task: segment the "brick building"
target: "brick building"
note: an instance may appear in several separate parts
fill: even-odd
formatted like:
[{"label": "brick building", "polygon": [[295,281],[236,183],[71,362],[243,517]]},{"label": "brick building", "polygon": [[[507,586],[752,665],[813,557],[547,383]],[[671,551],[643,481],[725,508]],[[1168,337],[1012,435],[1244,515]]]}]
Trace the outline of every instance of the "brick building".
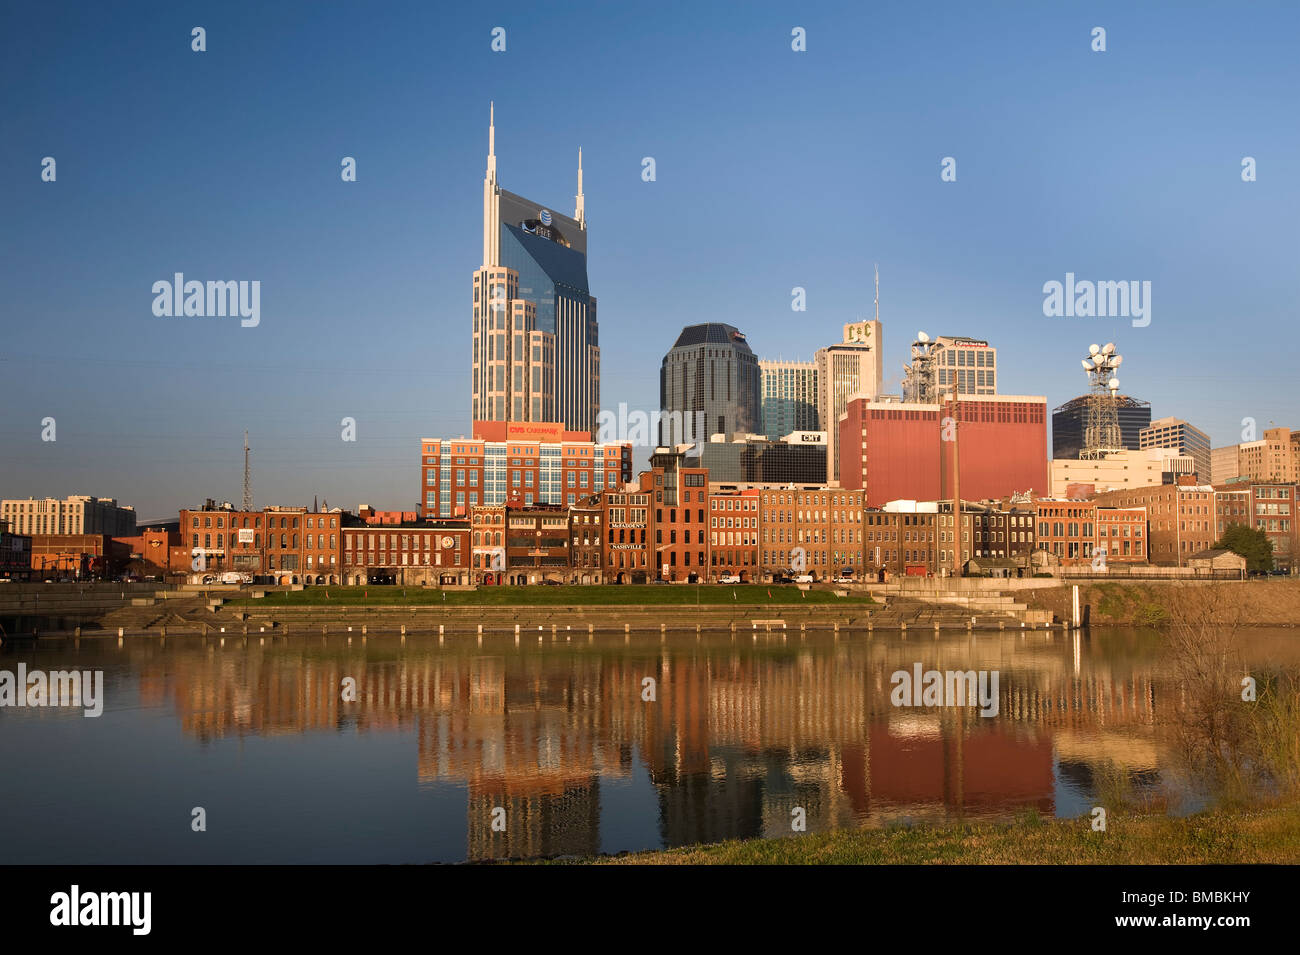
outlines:
[{"label": "brick building", "polygon": [[707,519],[709,490],[707,469],[685,467],[685,450],[669,450],[660,448],[651,457],[651,469],[640,475],[640,489],[653,496],[649,532],[653,542],[648,556],[650,576],[671,581],[694,582],[708,573]]},{"label": "brick building", "polygon": [[935,500],[952,498],[952,457],[955,445],[959,464],[961,495],[971,500],[998,499],[1016,492],[1043,491],[1048,487],[1046,420],[1046,398],[1038,396],[984,395],[936,405],[855,399],[849,402],[843,421],[833,424],[840,429],[840,486],[866,490],[865,507],[881,507],[890,501],[902,499]]},{"label": "brick building", "polygon": [[7,521],[0,519],[0,578],[19,580],[29,580],[32,573],[32,563],[31,536],[12,532]]},{"label": "brick building", "polygon": [[78,579],[112,577],[122,572],[129,557],[129,548],[106,534],[32,534],[30,547],[32,578],[49,579],[69,578]]},{"label": "brick building", "polygon": [[604,545],[605,509],[598,494],[580,501],[568,509],[570,543],[569,552],[571,563],[570,581],[580,584],[599,584],[604,582]]},{"label": "brick building", "polygon": [[755,580],[759,573],[759,516],[760,494],[757,489],[730,491],[711,490],[708,498],[709,542],[709,579],[716,580],[725,575],[736,575],[745,583]]},{"label": "brick building", "polygon": [[505,421],[499,422],[477,422],[474,439],[423,439],[421,443],[421,517],[446,519],[466,516],[474,506],[495,505],[525,507],[545,504],[567,506],[602,490],[617,488],[632,480],[631,444],[624,443],[596,444],[588,434],[564,431],[560,425]]},{"label": "brick building", "polygon": [[760,523],[760,568],[765,576],[786,572],[810,574],[816,579],[833,578],[847,568],[860,576],[864,570],[864,524],[863,491],[838,488],[816,489],[763,489],[759,491]]},{"label": "brick building", "polygon": [[506,561],[506,583],[514,585],[538,584],[547,581],[565,582],[569,579],[570,560],[569,549],[569,508],[558,505],[545,505],[532,507],[506,509],[505,549]]},{"label": "brick building", "polygon": [[180,530],[167,525],[139,529],[135,535],[114,537],[115,541],[126,547],[128,551],[128,572],[137,573],[141,576],[156,576],[161,579],[172,573],[188,573],[190,569],[189,549],[185,547]]},{"label": "brick building", "polygon": [[1251,488],[1251,516],[1254,528],[1263,532],[1272,544],[1274,567],[1292,573],[1298,568],[1297,557],[1300,553],[1300,529],[1296,524],[1294,506],[1297,499],[1298,484],[1289,483],[1252,483]]},{"label": "brick building", "polygon": [[341,536],[342,511],[314,512],[304,507],[270,507],[254,512],[237,511],[230,505],[209,500],[201,509],[181,511],[179,527],[183,546],[189,549],[191,573],[215,574],[232,571],[291,584],[338,584],[341,579]]},{"label": "brick building", "polygon": [[[882,571],[889,576],[925,576],[936,572],[937,528],[940,517],[934,504],[909,501],[893,503],[892,509],[866,510],[864,517],[864,562],[868,577],[879,577]],[[946,516],[951,524],[951,515]]]},{"label": "brick building", "polygon": [[1211,549],[1216,539],[1217,522],[1215,490],[1211,485],[1196,484],[1194,478],[1180,477],[1177,484],[1166,484],[1104,492],[1095,499],[1096,504],[1127,508],[1145,508],[1148,527],[1146,543],[1147,559],[1154,564],[1166,566],[1186,566],[1187,556]]},{"label": "brick building", "polygon": [[469,523],[463,521],[430,524],[425,522],[355,525],[342,527],[342,582],[350,585],[381,584],[387,583],[406,586],[437,586],[462,585],[470,582],[469,556],[471,552]]},{"label": "brick building", "polygon": [[606,537],[604,549],[605,567],[605,581],[611,583],[645,583],[653,565],[653,536],[650,531],[653,515],[651,507],[652,494],[638,485],[628,489],[607,491],[600,496]]}]

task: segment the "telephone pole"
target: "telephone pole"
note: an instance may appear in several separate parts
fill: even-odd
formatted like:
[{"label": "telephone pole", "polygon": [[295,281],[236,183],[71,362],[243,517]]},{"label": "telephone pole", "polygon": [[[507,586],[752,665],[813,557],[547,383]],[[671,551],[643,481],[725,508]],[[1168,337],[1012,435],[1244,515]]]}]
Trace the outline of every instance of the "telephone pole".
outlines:
[{"label": "telephone pole", "polygon": [[248,443],[248,433],[245,429],[244,438],[244,459],[243,488],[242,511],[247,512],[252,511],[253,503],[251,488],[251,484],[249,456],[250,451]]}]

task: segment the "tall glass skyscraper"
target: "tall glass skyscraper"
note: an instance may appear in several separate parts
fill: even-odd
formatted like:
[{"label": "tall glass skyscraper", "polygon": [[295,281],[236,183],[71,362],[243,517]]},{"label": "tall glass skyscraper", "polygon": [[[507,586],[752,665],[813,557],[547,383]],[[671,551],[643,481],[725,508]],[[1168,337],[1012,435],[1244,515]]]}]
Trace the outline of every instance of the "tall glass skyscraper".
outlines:
[{"label": "tall glass skyscraper", "polygon": [[795,431],[817,431],[822,429],[818,408],[820,397],[817,363],[811,362],[776,360],[760,360],[762,433],[774,442]]},{"label": "tall glass skyscraper", "polygon": [[496,179],[494,108],[490,116],[489,149],[483,196],[483,260],[474,277],[473,383],[472,412],[474,421],[559,422],[566,430],[593,433],[599,408],[599,354],[596,300],[589,292],[586,263],[587,239],[580,150],[575,216],[571,217],[501,188]]},{"label": "tall glass skyscraper", "polygon": [[660,423],[659,443],[665,446],[707,440],[711,434],[757,433],[761,425],[760,374],[757,359],[742,333],[732,325],[709,323],[685,327],[661,363],[660,404],[663,416]]}]

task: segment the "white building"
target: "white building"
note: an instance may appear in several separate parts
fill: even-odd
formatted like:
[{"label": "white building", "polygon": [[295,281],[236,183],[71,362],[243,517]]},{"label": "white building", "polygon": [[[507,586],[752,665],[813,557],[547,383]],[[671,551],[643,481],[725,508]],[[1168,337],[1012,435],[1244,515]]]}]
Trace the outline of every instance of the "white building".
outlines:
[{"label": "white building", "polygon": [[880,394],[883,374],[881,323],[876,319],[843,325],[843,341],[817,350],[816,357],[818,384],[818,415],[821,427],[827,434],[827,483],[834,488],[839,486],[838,422],[852,399],[862,396],[872,400]]}]

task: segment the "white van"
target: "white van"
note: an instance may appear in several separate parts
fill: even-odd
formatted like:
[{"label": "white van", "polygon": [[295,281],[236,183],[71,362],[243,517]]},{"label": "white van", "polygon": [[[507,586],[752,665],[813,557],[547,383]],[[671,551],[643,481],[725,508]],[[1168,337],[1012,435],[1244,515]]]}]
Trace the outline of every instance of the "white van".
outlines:
[{"label": "white van", "polygon": [[794,577],[794,582],[797,584],[805,583],[810,584],[814,582],[814,577],[810,574],[804,574]]},{"label": "white van", "polygon": [[719,583],[724,585],[731,584],[740,584],[741,580],[739,576],[734,574],[727,574],[729,575],[724,575],[719,579]]}]

